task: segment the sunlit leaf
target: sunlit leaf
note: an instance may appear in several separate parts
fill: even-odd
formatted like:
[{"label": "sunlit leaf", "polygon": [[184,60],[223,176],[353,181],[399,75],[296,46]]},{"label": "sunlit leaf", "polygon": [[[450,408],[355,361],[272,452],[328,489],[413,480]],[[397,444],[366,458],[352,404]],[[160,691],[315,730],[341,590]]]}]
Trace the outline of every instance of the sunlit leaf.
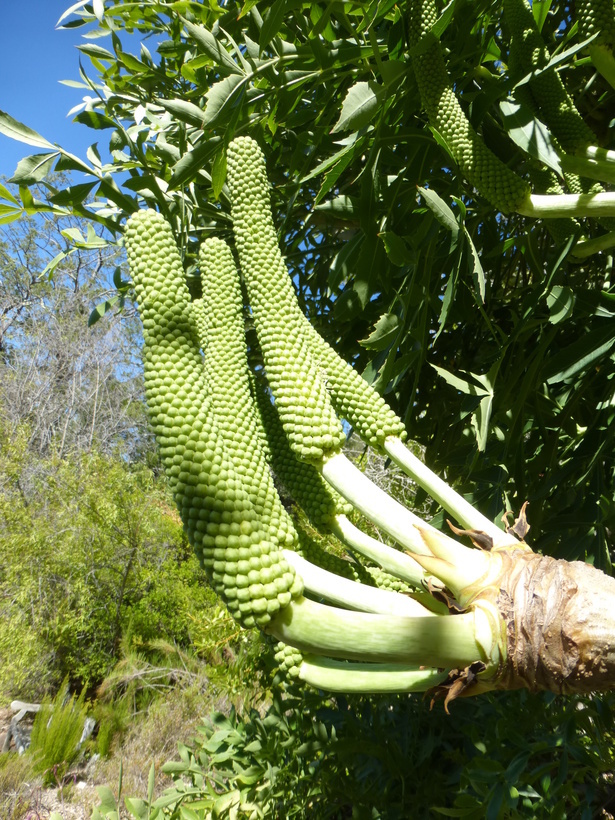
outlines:
[{"label": "sunlit leaf", "polygon": [[223,46],[211,32],[202,26],[196,25],[186,20],[184,24],[186,28],[198,45],[216,64],[220,65],[232,73],[241,75],[243,73],[239,67]]},{"label": "sunlit leaf", "polygon": [[534,117],[529,109],[512,100],[504,100],[499,104],[503,117],[503,124],[512,140],[529,155],[539,160],[561,176],[563,175],[559,156],[553,145],[551,136],[545,125]]},{"label": "sunlit leaf", "polygon": [[382,86],[370,81],[357,83],[350,88],[344,99],[339,119],[332,129],[332,133],[350,130],[359,130],[370,122],[378,110],[382,91]]},{"label": "sunlit leaf", "polygon": [[59,155],[58,151],[52,153],[38,154],[25,157],[20,160],[14,173],[9,181],[16,184],[23,185],[30,185],[35,184],[45,178],[52,169],[53,165]]},{"label": "sunlit leaf", "polygon": [[7,113],[0,110],[0,132],[11,138],[37,147],[53,149],[55,146],[39,134],[24,124],[16,120]]}]

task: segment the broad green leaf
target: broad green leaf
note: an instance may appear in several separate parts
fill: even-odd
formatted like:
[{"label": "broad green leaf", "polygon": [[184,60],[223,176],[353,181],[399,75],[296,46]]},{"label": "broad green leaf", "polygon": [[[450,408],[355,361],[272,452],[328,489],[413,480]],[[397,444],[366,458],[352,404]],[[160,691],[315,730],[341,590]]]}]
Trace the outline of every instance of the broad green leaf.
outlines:
[{"label": "broad green leaf", "polygon": [[9,181],[16,184],[23,185],[33,185],[45,178],[50,171],[56,159],[60,156],[59,152],[31,155],[20,160],[14,173]]},{"label": "broad green leaf", "polygon": [[553,356],[545,365],[543,376],[546,382],[551,385],[572,377],[598,362],[615,348],[615,330],[610,323],[605,323],[606,326],[591,330],[578,340]]},{"label": "broad green leaf", "polygon": [[315,208],[315,212],[330,215],[338,219],[357,221],[360,217],[360,205],[357,198],[345,195],[341,195],[319,205]]},{"label": "broad green leaf", "polygon": [[467,374],[462,371],[457,371],[463,375],[457,375],[437,365],[431,364],[431,367],[449,384],[464,394],[475,396],[485,396],[489,395],[491,391],[483,386],[479,385],[467,378],[463,378],[462,376],[467,376],[473,379],[477,379],[481,378],[475,374]]},{"label": "broad green leaf", "polygon": [[114,296],[95,306],[88,319],[88,327],[90,327],[97,323],[105,314],[113,309],[117,304],[120,298],[119,296]]},{"label": "broad green leaf", "polygon": [[0,197],[9,201],[14,204],[19,206],[19,202],[9,190],[0,182]]},{"label": "broad green leaf", "polygon": [[554,170],[558,175],[563,176],[559,155],[553,146],[550,133],[544,124],[534,117],[531,111],[523,105],[511,100],[502,100],[500,104],[503,124],[511,139],[528,154]]},{"label": "broad green leaf", "polygon": [[125,807],[136,820],[147,820],[149,811],[148,804],[143,800],[138,798],[126,797],[124,799]]},{"label": "broad green leaf", "polygon": [[91,43],[82,45],[78,45],[77,49],[88,56],[96,58],[96,59],[115,60],[113,53],[98,45]]},{"label": "broad green leaf", "polygon": [[11,138],[37,147],[55,149],[54,145],[29,127],[16,120],[7,113],[0,110],[0,132]]},{"label": "broad green leaf", "polygon": [[99,22],[102,22],[104,15],[105,10],[104,7],[104,0],[93,0],[93,11]]},{"label": "broad green leaf", "polygon": [[432,189],[427,189],[422,187],[418,187],[418,191],[424,199],[427,205],[434,215],[438,222],[454,234],[459,233],[459,225],[452,210],[442,198]]},{"label": "broad green leaf", "polygon": [[225,49],[211,32],[202,26],[193,24],[185,19],[184,24],[187,30],[197,43],[200,48],[218,65],[222,66],[232,73],[242,75],[242,71]]},{"label": "broad green leaf", "polygon": [[533,15],[537,26],[540,32],[541,31],[549,13],[552,4],[552,0],[533,0],[532,7]]},{"label": "broad green leaf", "polygon": [[443,10],[438,19],[430,31],[439,39],[442,35],[450,23],[453,15],[456,0],[450,0]]},{"label": "broad green leaf", "polygon": [[568,318],[574,309],[575,301],[575,295],[571,288],[560,286],[554,286],[547,296],[547,302],[550,313],[550,319],[551,323],[556,324]]},{"label": "broad green leaf", "polygon": [[169,189],[175,189],[183,186],[189,181],[193,180],[199,172],[215,153],[220,143],[220,138],[215,138],[208,140],[204,140],[197,145],[190,151],[186,152],[176,164],[172,167],[172,174],[169,184]]},{"label": "broad green leaf", "polygon": [[212,125],[216,120],[220,118],[227,108],[236,103],[243,88],[245,78],[241,75],[234,74],[227,77],[213,85],[206,95],[207,103],[202,121],[202,125]]},{"label": "broad green leaf", "polygon": [[352,130],[359,130],[368,124],[377,112],[383,87],[372,81],[367,82],[358,82],[349,89],[343,101],[339,119],[331,130],[331,133]]},{"label": "broad green leaf", "polygon": [[64,206],[75,206],[82,203],[91,192],[98,184],[98,180],[94,182],[86,183],[68,186],[50,197],[50,201],[57,205]]},{"label": "broad green leaf", "polygon": [[364,348],[375,350],[385,350],[395,340],[399,326],[399,317],[391,313],[387,313],[382,315],[378,320],[372,333],[366,338],[359,342]]},{"label": "broad green leaf", "polygon": [[[202,820],[203,814],[198,814],[194,809],[190,807],[185,805],[180,805],[180,816],[179,820]],[[209,808],[209,800],[207,805],[202,808]]]},{"label": "broad green leaf", "polygon": [[11,223],[19,219],[23,213],[22,208],[4,212],[3,209],[0,209],[0,225],[3,225]]},{"label": "broad green leaf", "polygon": [[110,128],[117,128],[117,122],[99,111],[93,110],[87,110],[79,113],[74,117],[74,121],[94,129],[100,130]]},{"label": "broad green leaf", "polygon": [[471,268],[475,285],[475,289],[480,301],[484,303],[485,297],[485,276],[478,252],[467,229],[464,227],[464,234],[471,254],[472,264]]},{"label": "broad green leaf", "polygon": [[384,231],[378,235],[383,242],[387,256],[394,265],[400,267],[407,265],[414,261],[416,257],[415,253],[410,249],[402,237],[398,236],[394,231]]},{"label": "broad green leaf", "polygon": [[205,112],[195,104],[185,100],[177,99],[171,100],[159,99],[155,102],[160,105],[168,111],[175,117],[181,121],[186,122],[197,127],[201,127],[204,123],[205,119]]},{"label": "broad green leaf", "polygon": [[473,413],[471,421],[475,433],[477,444],[477,448],[480,452],[484,452],[487,441],[491,416],[493,405],[493,394],[489,394],[482,398],[476,411]]},{"label": "broad green leaf", "polygon": [[333,166],[344,157],[351,153],[354,150],[356,143],[352,141],[340,150],[320,163],[311,171],[301,179],[302,184],[329,170]]},{"label": "broad green leaf", "polygon": [[60,26],[61,23],[72,14],[85,6],[91,0],[80,0],[72,5],[62,14],[57,23],[56,26]]},{"label": "broad green leaf", "polygon": [[212,186],[214,199],[218,199],[225,183],[227,170],[226,150],[226,146],[223,145],[219,151],[215,154],[212,166]]},{"label": "broad green leaf", "polygon": [[98,786],[96,789],[100,802],[98,809],[104,812],[118,811],[117,803],[114,795],[110,788],[106,786]]}]

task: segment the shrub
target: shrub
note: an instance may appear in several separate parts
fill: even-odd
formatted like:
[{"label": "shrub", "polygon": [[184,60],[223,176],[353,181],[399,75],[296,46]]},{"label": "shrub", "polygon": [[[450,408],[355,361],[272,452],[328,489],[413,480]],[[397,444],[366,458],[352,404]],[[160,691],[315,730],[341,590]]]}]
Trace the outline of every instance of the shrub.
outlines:
[{"label": "shrub", "polygon": [[34,721],[28,755],[34,760],[34,770],[42,775],[45,786],[60,783],[79,754],[79,744],[83,731],[88,710],[84,701],[84,691],[76,700],[74,695],[70,696],[66,679],[53,701],[45,700]]}]

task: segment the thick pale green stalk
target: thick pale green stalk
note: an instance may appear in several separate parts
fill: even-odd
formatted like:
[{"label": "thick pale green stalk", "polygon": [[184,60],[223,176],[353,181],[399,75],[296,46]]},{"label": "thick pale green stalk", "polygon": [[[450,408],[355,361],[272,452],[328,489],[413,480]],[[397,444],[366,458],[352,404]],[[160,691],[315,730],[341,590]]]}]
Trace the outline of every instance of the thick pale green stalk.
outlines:
[{"label": "thick pale green stalk", "polygon": [[395,616],[404,615],[411,617],[423,617],[433,615],[413,599],[407,596],[358,583],[335,574],[312,564],[294,552],[285,550],[284,557],[302,579],[305,592],[316,595],[337,606],[357,611]]},{"label": "thick pale green stalk", "polygon": [[358,510],[402,545],[413,553],[430,554],[416,526],[429,527],[417,516],[375,485],[351,462],[343,454],[339,453],[324,460],[320,469],[325,479]]},{"label": "thick pale green stalk", "polygon": [[397,577],[418,588],[422,587],[426,580],[425,573],[415,560],[405,553],[386,545],[365,533],[357,527],[345,515],[338,515],[331,525],[331,531],[344,543],[352,549]]},{"label": "thick pale green stalk", "polygon": [[501,529],[478,511],[409,451],[407,447],[398,439],[390,437],[386,439],[384,447],[386,454],[440,504],[447,511],[454,516],[464,528],[483,532],[491,538],[494,546],[504,546],[517,544],[518,540]]},{"label": "thick pale green stalk", "polygon": [[424,692],[441,683],[446,679],[448,673],[432,669],[420,669],[415,666],[404,666],[396,664],[371,664],[347,662],[307,655],[300,664],[298,678],[304,682],[318,688],[332,692],[341,692],[349,694],[364,693],[403,693]]},{"label": "thick pale green stalk", "polygon": [[[615,163],[613,159],[609,160],[601,160],[593,159],[588,156],[581,156],[570,154],[561,154],[559,158],[561,167],[565,173],[572,173],[601,182],[610,183],[615,183]],[[615,154],[612,150],[610,154]]]},{"label": "thick pale green stalk", "polygon": [[586,217],[615,216],[615,192],[604,192],[595,194],[567,194],[556,196],[535,194],[528,198],[518,209],[518,213],[525,216],[537,218]]},{"label": "thick pale green stalk", "polygon": [[607,250],[615,247],[615,231],[611,231],[594,238],[578,242],[571,251],[571,256],[577,259],[584,259],[589,257],[596,253]]},{"label": "thick pale green stalk", "polygon": [[331,657],[362,661],[410,663],[432,667],[463,668],[477,660],[489,661],[487,653],[499,636],[492,636],[489,630],[487,635],[483,624],[478,623],[474,612],[448,617],[435,615],[424,617],[409,617],[359,613],[325,606],[301,597],[295,601],[266,626],[265,631],[279,640],[296,647],[302,651]]}]

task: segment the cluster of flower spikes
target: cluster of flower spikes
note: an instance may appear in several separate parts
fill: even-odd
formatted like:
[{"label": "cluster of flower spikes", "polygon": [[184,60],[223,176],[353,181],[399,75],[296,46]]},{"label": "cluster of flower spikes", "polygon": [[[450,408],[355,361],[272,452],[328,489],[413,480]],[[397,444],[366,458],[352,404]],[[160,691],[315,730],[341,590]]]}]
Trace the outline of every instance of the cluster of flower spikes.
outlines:
[{"label": "cluster of flower spikes", "polygon": [[307,319],[303,317],[304,332],[307,344],[324,375],[333,406],[338,416],[348,420],[362,440],[381,453],[385,439],[391,435],[405,441],[407,434],[403,423],[386,402],[362,377],[350,364],[340,357],[312,326]]},{"label": "cluster of flower spikes", "polygon": [[578,0],[576,7],[577,16],[581,37],[587,39],[596,35],[595,43],[611,48],[615,45],[615,9],[613,0]]},{"label": "cluster of flower spikes", "polygon": [[[149,210],[137,212],[128,220],[125,233],[125,244],[143,326],[144,342],[143,351],[147,406],[165,468],[187,534],[216,592],[220,595],[235,618],[246,626],[264,625],[302,591],[302,583],[261,528],[252,502],[237,476],[216,424],[205,382],[203,361],[181,260],[170,227],[158,213]],[[271,580],[270,567],[276,567],[275,578]]]},{"label": "cluster of flower spikes", "polygon": [[344,431],[331,406],[324,383],[304,341],[301,324],[292,308],[296,297],[279,250],[277,237],[269,208],[269,186],[262,154],[256,143],[248,137],[238,137],[230,144],[227,154],[227,181],[230,193],[235,241],[252,311],[259,342],[266,364],[267,379],[276,399],[276,407],[292,449],[302,460],[319,462],[329,454],[338,451],[345,441]]},{"label": "cluster of flower spikes", "polygon": [[473,186],[499,210],[504,213],[517,212],[528,199],[531,192],[530,185],[510,169],[487,147],[471,125],[461,107],[450,82],[439,43],[432,30],[438,18],[434,0],[409,0],[408,27],[413,66],[421,99],[430,123],[442,137],[461,170]]},{"label": "cluster of flower spikes", "polygon": [[[515,97],[527,103],[552,130],[564,151],[573,153],[578,149],[594,143],[595,137],[592,131],[578,111],[566,89],[559,73],[554,70],[538,72],[529,82],[515,89]],[[512,77],[520,80],[528,73],[544,69],[550,60],[550,55],[541,33],[538,28],[530,5],[524,0],[504,0],[503,9],[510,39],[508,69]]]},{"label": "cluster of flower spikes", "polygon": [[[387,436],[406,437],[404,425],[379,394],[371,388],[354,368],[342,359],[311,325],[300,309],[291,280],[280,252],[270,207],[270,190],[263,154],[255,141],[247,137],[239,137],[230,144],[228,154],[228,180],[233,202],[233,224],[243,273],[246,279],[258,335],[266,365],[267,375],[284,428],[295,451],[304,459],[306,455],[293,444],[293,425],[286,424],[284,411],[299,412],[307,397],[311,419],[316,419],[324,431],[330,429],[331,413],[322,402],[324,384],[337,416],[349,421],[364,441],[380,451]],[[285,369],[291,352],[290,345],[301,354],[301,365],[310,375],[311,381],[300,381],[304,395],[297,397],[291,383],[293,374]],[[318,399],[309,395],[310,384],[317,387]],[[339,437],[335,446],[322,449],[335,450],[344,439]],[[280,369],[286,378],[283,384],[279,377]]]}]

